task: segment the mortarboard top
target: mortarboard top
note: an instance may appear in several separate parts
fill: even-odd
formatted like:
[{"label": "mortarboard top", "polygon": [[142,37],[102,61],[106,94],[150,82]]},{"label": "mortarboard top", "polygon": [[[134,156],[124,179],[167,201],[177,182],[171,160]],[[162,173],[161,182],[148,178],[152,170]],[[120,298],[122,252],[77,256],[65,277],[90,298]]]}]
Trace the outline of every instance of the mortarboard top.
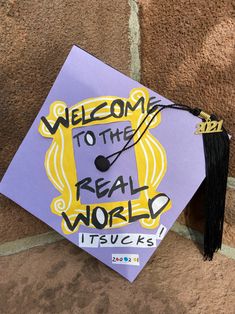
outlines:
[{"label": "mortarboard top", "polygon": [[[134,280],[147,262],[205,178],[205,158],[204,153],[205,137],[195,134],[196,127],[202,120],[185,107],[178,108],[169,100],[128,77],[76,46],[73,46],[42,107],[11,163],[1,182],[0,191],[5,195],[47,224],[76,245],[80,247],[119,273],[130,281]],[[202,117],[203,121],[207,121],[209,117]]]}]

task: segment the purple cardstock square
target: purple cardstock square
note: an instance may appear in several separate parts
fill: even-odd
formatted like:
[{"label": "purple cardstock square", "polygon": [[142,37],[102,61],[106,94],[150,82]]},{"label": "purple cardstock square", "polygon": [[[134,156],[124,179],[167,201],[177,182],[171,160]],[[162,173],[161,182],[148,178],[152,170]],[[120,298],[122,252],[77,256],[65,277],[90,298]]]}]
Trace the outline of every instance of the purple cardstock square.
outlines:
[{"label": "purple cardstock square", "polygon": [[[110,246],[87,247],[83,245],[83,249],[113,269],[132,282],[143,268],[179,215],[188,203],[205,177],[205,169],[203,144],[201,135],[195,135],[195,126],[200,120],[186,112],[174,110],[166,110],[162,112],[161,122],[157,127],[150,130],[151,134],[163,145],[167,158],[167,170],[158,187],[158,191],[166,193],[172,201],[171,209],[161,215],[160,224],[156,229],[147,229],[142,227],[138,220],[123,227],[112,229],[96,229],[81,225],[78,232],[66,235],[61,229],[61,216],[53,214],[50,207],[52,200],[60,194],[50,181],[45,170],[45,156],[50,146],[52,141],[42,136],[38,130],[41,117],[48,115],[52,103],[56,101],[63,101],[70,107],[85,99],[111,95],[119,97],[128,98],[131,90],[136,87],[141,89],[142,85],[102,62],[93,56],[76,46],[73,46],[46,99],[40,111],[14,157],[1,182],[0,187],[1,193],[8,197],[78,246],[81,240],[80,236],[89,234],[110,236],[132,234],[134,238],[138,235],[159,235],[156,239],[156,247],[140,247],[131,246],[125,247],[116,245]],[[73,138],[74,157],[79,180],[86,177],[98,178],[94,166],[94,159],[97,154],[108,154],[115,145],[115,150],[119,150],[125,142],[123,138],[114,145],[103,145],[98,138],[95,152],[90,145],[78,147],[75,138]],[[138,187],[138,178],[135,152],[131,149],[117,161],[115,169],[101,175],[105,180],[110,181],[115,177],[123,175],[127,181],[129,176],[133,177],[134,185]],[[100,124],[73,129],[73,136],[82,131],[90,130],[100,133],[110,125]],[[127,191],[124,193],[118,192],[114,195],[115,201],[119,201],[136,198],[140,195],[133,196]],[[95,203],[94,195],[83,189],[81,196],[82,203]],[[150,96],[155,97],[164,105],[173,103],[149,89]],[[112,128],[116,128],[115,124],[121,129],[130,126],[129,122],[112,123]],[[108,203],[108,198],[104,197],[102,201]],[[85,140],[81,136],[81,141]]]}]

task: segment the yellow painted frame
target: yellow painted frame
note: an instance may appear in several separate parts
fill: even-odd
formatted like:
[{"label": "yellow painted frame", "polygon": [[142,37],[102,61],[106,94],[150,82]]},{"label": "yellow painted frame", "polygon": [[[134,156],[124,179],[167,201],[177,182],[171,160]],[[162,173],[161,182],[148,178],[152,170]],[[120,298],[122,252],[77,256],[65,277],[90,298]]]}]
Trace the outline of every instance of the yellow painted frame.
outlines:
[{"label": "yellow painted frame", "polygon": [[[75,184],[78,180],[76,172],[76,168],[73,150],[72,133],[72,129],[79,127],[71,124],[66,128],[60,125],[56,133],[52,135],[48,130],[41,120],[39,127],[39,131],[42,136],[53,139],[53,140],[46,154],[44,163],[47,175],[49,179],[54,186],[61,194],[52,200],[50,207],[53,213],[61,216],[62,212],[65,212],[72,224],[79,213],[86,214],[86,204],[82,204],[76,200],[76,193]],[[165,174],[167,167],[166,153],[163,147],[149,131],[149,129],[157,127],[161,121],[161,113],[159,113],[154,120],[138,144],[134,146],[138,173],[139,186],[149,185],[149,189],[141,191],[139,198],[131,201],[133,210],[133,215],[137,215],[149,213],[148,205],[148,201],[158,194],[156,190]],[[69,108],[69,118],[71,122],[71,114],[73,109],[85,108],[85,113],[88,113],[102,102],[106,101],[108,104],[99,111],[99,115],[102,116],[108,115],[111,102],[118,98],[124,101],[129,101],[133,107],[140,97],[144,97],[145,101],[144,107],[147,108],[149,98],[149,94],[147,88],[136,88],[131,91],[128,99],[114,96],[108,96],[86,99]],[[140,107],[133,111],[128,111],[127,117],[118,118],[110,117],[104,120],[94,121],[85,125],[89,125],[126,121],[130,121],[133,129],[137,129],[147,112],[142,113]],[[52,126],[59,116],[64,116],[64,111],[67,106],[64,102],[56,101],[51,104],[49,114],[46,118]],[[123,216],[128,216],[128,201],[115,202],[94,204],[90,205],[91,211],[98,206],[104,207],[108,212],[114,208],[120,206],[124,206]],[[140,220],[142,227],[152,229],[156,228],[160,223],[160,215],[154,219],[150,218],[144,218]],[[112,228],[117,228],[128,225],[128,222],[114,216]],[[81,220],[74,231],[69,230],[63,218],[62,221],[62,229],[65,234],[76,233],[82,223]],[[138,139],[141,133],[150,120],[153,114],[150,114],[141,128],[134,137],[134,142]],[[161,214],[169,210],[171,206],[171,200],[169,202]],[[119,109],[115,108],[117,115]],[[77,117],[79,119],[79,111]],[[91,223],[90,227],[94,227]]]}]

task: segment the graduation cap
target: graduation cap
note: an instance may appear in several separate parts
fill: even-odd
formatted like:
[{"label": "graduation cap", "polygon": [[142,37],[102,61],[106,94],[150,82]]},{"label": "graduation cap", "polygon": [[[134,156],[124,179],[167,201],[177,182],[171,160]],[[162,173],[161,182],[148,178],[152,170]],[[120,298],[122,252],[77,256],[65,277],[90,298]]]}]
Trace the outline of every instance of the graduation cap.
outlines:
[{"label": "graduation cap", "polygon": [[1,182],[0,188],[1,192],[53,228],[69,240],[100,260],[131,281],[133,281],[152,255],[181,212],[204,180],[206,185],[205,201],[204,257],[212,260],[213,253],[221,247],[222,237],[229,150],[229,138],[221,120],[214,115],[207,114],[202,109],[174,103],[119,72],[78,47],[74,45],[34,122],[12,161]]}]

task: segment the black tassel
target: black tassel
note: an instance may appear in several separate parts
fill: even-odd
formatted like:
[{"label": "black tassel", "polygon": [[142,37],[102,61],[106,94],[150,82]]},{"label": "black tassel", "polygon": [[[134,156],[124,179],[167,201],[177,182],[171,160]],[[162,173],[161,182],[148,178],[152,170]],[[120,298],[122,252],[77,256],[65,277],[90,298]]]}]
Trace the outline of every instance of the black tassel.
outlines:
[{"label": "black tassel", "polygon": [[[229,156],[229,144],[230,140],[224,127],[222,132],[214,133],[203,133],[203,139],[205,158],[206,173],[205,184],[205,218],[204,241],[204,258],[207,260],[212,260],[214,252],[221,248],[223,231],[224,214],[226,190],[228,172]],[[218,121],[214,115],[211,116],[211,120]]]}]

